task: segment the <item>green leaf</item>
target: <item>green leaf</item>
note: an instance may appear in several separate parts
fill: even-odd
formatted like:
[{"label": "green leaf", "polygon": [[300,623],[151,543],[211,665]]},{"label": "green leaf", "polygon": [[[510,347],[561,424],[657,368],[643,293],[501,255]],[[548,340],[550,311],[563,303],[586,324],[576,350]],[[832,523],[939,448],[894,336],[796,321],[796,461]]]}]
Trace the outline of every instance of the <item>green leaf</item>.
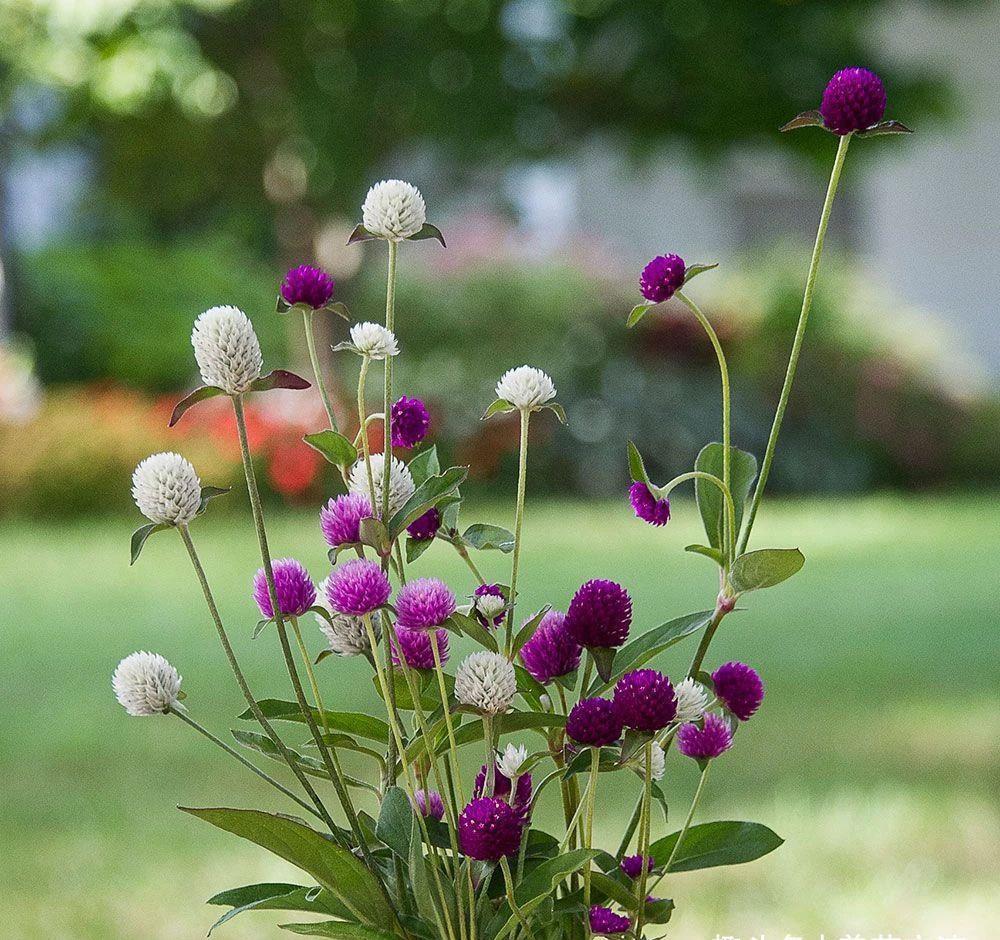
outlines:
[{"label": "green leaf", "polygon": [[410,459],[407,465],[416,486],[419,486],[429,478],[440,474],[440,462],[435,444],[420,451]]},{"label": "green leaf", "polygon": [[824,120],[820,111],[813,109],[801,113],[780,128],[781,133],[796,129],[813,126],[824,127]]},{"label": "green leaf", "polygon": [[287,370],[274,370],[269,373],[256,379],[251,385],[251,390],[257,392],[266,391],[278,388],[285,389],[302,390],[310,387],[310,383],[303,378]]},{"label": "green leaf", "polygon": [[361,519],[359,525],[359,534],[361,543],[373,549],[381,557],[388,555],[391,549],[390,540],[385,525],[378,519],[369,516]]},{"label": "green leaf", "polygon": [[347,243],[349,245],[369,240],[375,239],[379,237],[368,231],[362,224],[358,224],[352,232]]},{"label": "green leaf", "polygon": [[352,441],[338,432],[329,429],[319,432],[305,435],[302,440],[319,453],[329,462],[334,465],[343,467],[352,466],[358,460],[358,453]]},{"label": "green leaf", "polygon": [[193,391],[176,405],[172,413],[168,426],[174,427],[186,411],[196,404],[207,399],[221,395],[227,394],[223,389],[213,386],[200,386]]},{"label": "green leaf", "polygon": [[588,652],[592,659],[599,677],[607,683],[612,675],[617,651],[613,648],[597,647],[590,647]]},{"label": "green leaf", "polygon": [[869,137],[892,134],[910,134],[914,132],[906,125],[896,120],[890,120],[881,122],[863,130],[856,132],[855,136],[860,137]]},{"label": "green leaf", "polygon": [[340,921],[326,921],[315,923],[281,924],[280,928],[295,934],[331,938],[338,940],[398,940],[398,935]]},{"label": "green leaf", "polygon": [[173,527],[165,523],[150,523],[140,527],[134,531],[131,537],[130,550],[130,566],[134,564],[138,558],[146,541],[152,534]]},{"label": "green leaf", "polygon": [[231,491],[231,487],[225,487],[203,486],[201,490],[201,501],[199,509],[197,513],[199,515],[203,514],[207,509],[210,501],[220,496],[226,495]]},{"label": "green leaf", "polygon": [[[317,708],[312,708],[311,713],[318,727],[328,727],[332,730],[353,734],[384,744],[388,744],[389,734],[389,726],[385,721],[372,716],[356,713],[333,711],[320,712]],[[273,699],[259,700],[258,705],[265,717],[277,720],[305,723],[306,720],[297,703]],[[237,717],[241,720],[254,720],[254,714],[248,709]]]},{"label": "green leaf", "polygon": [[321,888],[279,883],[265,883],[246,886],[221,892],[208,900],[208,904],[230,906],[230,910],[221,916],[208,931],[209,936],[217,928],[242,913],[257,910],[299,911],[343,917],[350,917],[349,911],[328,892]]},{"label": "green leaf", "polygon": [[391,517],[388,528],[389,541],[393,542],[408,525],[442,500],[454,494],[468,475],[468,467],[451,467],[442,474],[429,477],[419,485],[403,506]]},{"label": "green leaf", "polygon": [[[438,917],[426,862],[416,814],[410,813],[411,828],[408,848],[407,865],[411,891],[416,901],[418,914],[430,924],[438,923]],[[442,887],[446,884],[451,884],[446,879],[442,879]],[[449,903],[450,897],[446,896],[445,903]]]},{"label": "green leaf", "polygon": [[525,644],[535,632],[538,626],[545,615],[551,609],[550,605],[546,605],[528,620],[524,623],[514,638],[512,649],[512,656],[516,656]]},{"label": "green leaf", "polygon": [[685,285],[692,279],[697,276],[710,270],[717,268],[720,264],[716,263],[698,263],[689,265],[685,268],[685,272],[683,284]]},{"label": "green leaf", "polygon": [[495,653],[499,652],[498,644],[493,632],[487,629],[474,617],[455,611],[444,624],[446,628],[468,636],[473,639],[481,646]]},{"label": "green leaf", "polygon": [[[758,859],[779,847],[784,841],[766,826],[752,822],[720,821],[693,826],[689,829],[671,866],[670,871],[690,871],[713,867],[746,863]],[[656,859],[657,866],[665,866],[680,834],[676,832],[653,843],[650,847],[650,854]]]},{"label": "green leaf", "polygon": [[503,399],[497,399],[489,406],[482,416],[481,420],[485,420],[497,414],[505,414],[513,412],[518,409],[508,401]]},{"label": "green leaf", "polygon": [[[653,740],[653,735],[649,733],[643,732],[631,728],[626,731],[621,748],[620,761],[623,764],[639,754],[644,748],[647,743]],[[639,756],[640,763],[645,769],[645,756]]]},{"label": "green leaf", "polygon": [[439,241],[442,247],[446,247],[445,240],[440,230],[435,226],[429,223],[425,223],[422,227],[416,234],[409,236],[409,240],[419,240],[434,239]]},{"label": "green leaf", "polygon": [[262,847],[306,872],[347,907],[357,921],[374,927],[391,929],[395,922],[394,915],[376,879],[354,855],[334,843],[299,820],[284,816],[253,810],[222,808],[180,808],[186,812]]},{"label": "green leaf", "polygon": [[628,316],[626,322],[627,329],[635,326],[655,304],[651,303],[640,303],[633,307]]},{"label": "green leaf", "polygon": [[642,482],[649,485],[650,481],[644,463],[642,456],[635,445],[632,441],[628,441],[627,446],[629,468],[631,477],[634,482]]},{"label": "green leaf", "polygon": [[721,567],[725,564],[725,559],[723,554],[719,549],[695,543],[685,546],[685,551],[702,555],[709,558]]},{"label": "green leaf", "polygon": [[326,304],[321,310],[325,312],[329,312],[339,316],[346,321],[350,321],[351,317],[350,313],[346,305],[342,302],[336,301],[338,302],[331,302]]},{"label": "green leaf", "polygon": [[730,578],[733,589],[739,593],[761,589],[776,585],[789,578],[800,570],[804,564],[804,557],[798,548],[790,549],[763,549],[746,553],[738,557],[734,563]]},{"label": "green leaf", "polygon": [[[696,498],[710,546],[720,550],[724,548],[722,537],[725,513],[725,503],[723,495],[719,488],[709,481],[699,479],[695,481]],[[734,501],[735,529],[739,532],[745,504],[757,472],[756,458],[750,453],[730,447],[730,490]],[[723,445],[719,443],[710,443],[701,450],[696,460],[695,469],[723,478]]]},{"label": "green leaf", "polygon": [[598,892],[627,910],[633,911],[638,909],[638,899],[634,890],[626,886],[614,878],[600,871],[593,871],[591,875],[592,888]]},{"label": "green leaf", "polygon": [[378,838],[405,862],[408,861],[410,851],[411,835],[414,819],[414,814],[408,798],[402,789],[394,785],[387,790],[383,799],[375,831]]},{"label": "green leaf", "polygon": [[565,410],[562,405],[556,402],[551,402],[540,407],[552,411],[556,416],[562,425],[567,425],[568,421]]},{"label": "green leaf", "polygon": [[504,553],[512,552],[514,545],[514,535],[508,530],[499,526],[487,524],[473,524],[467,528],[461,539],[478,550],[498,550]]},{"label": "green leaf", "polygon": [[[414,670],[414,680],[417,685],[421,705],[425,712],[433,712],[442,706],[438,682],[434,672]],[[414,705],[406,679],[400,670],[393,670],[390,678],[394,687],[397,709],[409,711],[414,710]],[[454,677],[446,673],[445,678],[446,689],[450,694],[454,688]],[[381,699],[381,688],[377,677],[373,676],[372,681],[377,693]]]},{"label": "green leaf", "polygon": [[434,542],[434,538],[417,540],[411,538],[407,538],[405,543],[407,564],[411,564],[419,558]]}]

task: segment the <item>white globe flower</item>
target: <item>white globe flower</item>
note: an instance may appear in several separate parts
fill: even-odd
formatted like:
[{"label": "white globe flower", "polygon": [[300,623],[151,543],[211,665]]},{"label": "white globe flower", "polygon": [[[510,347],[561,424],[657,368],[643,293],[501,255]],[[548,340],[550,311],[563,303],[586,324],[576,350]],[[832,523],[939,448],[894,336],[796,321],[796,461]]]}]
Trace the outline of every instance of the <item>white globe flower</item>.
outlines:
[{"label": "white globe flower", "polygon": [[460,703],[474,708],[482,713],[490,715],[502,714],[508,711],[516,693],[516,676],[512,664],[501,655],[488,651],[479,651],[468,656],[458,668],[455,684],[455,696]]},{"label": "white globe flower", "polygon": [[[314,614],[317,624],[327,640],[329,648],[335,653],[344,657],[354,656],[366,653],[371,648],[363,618],[342,614],[331,609],[326,600],[326,589],[329,576],[318,585],[315,604],[327,610],[331,616],[329,620],[318,614]],[[376,612],[371,619],[377,641],[381,636],[380,615]]]},{"label": "white globe flower", "polygon": [[424,199],[415,186],[400,180],[384,180],[373,185],[367,194],[362,207],[362,221],[366,230],[372,234],[393,241],[403,240],[418,233],[426,222],[426,209]]},{"label": "white globe flower", "polygon": [[[389,511],[391,515],[402,507],[415,490],[414,480],[406,464],[397,458],[392,456],[390,467]],[[370,498],[370,491],[367,468],[364,459],[360,458],[352,469],[348,484],[349,492]],[[375,514],[380,516],[382,504],[382,488],[384,469],[384,454],[375,454],[370,457],[371,469],[374,482],[376,501]]]},{"label": "white globe flower", "polygon": [[693,722],[700,718],[706,709],[708,702],[708,695],[704,686],[697,682],[694,678],[688,677],[679,684],[675,690],[677,701],[676,720],[680,722]]},{"label": "white globe flower", "polygon": [[[663,779],[665,771],[665,755],[663,749],[659,744],[654,742],[651,748],[651,776],[654,781],[659,781]],[[644,755],[641,759],[642,768],[645,769]]]},{"label": "white globe flower", "polygon": [[398,355],[399,351],[398,343],[394,333],[380,324],[372,322],[363,322],[353,325],[350,329],[351,342],[360,354],[367,356],[373,360],[383,360]]},{"label": "white globe flower", "polygon": [[556,389],[550,377],[539,369],[525,365],[506,371],[496,385],[497,398],[506,400],[519,409],[535,409],[553,399],[556,394]]},{"label": "white globe flower", "polygon": [[262,357],[258,340],[250,320],[239,308],[232,306],[217,306],[203,312],[195,322],[191,339],[200,373],[205,384],[221,388],[231,396],[247,392],[252,384],[261,375]]},{"label": "white globe flower", "polygon": [[491,594],[485,594],[476,598],[475,603],[475,607],[477,611],[488,623],[492,623],[502,612],[505,609],[506,603],[503,597]]},{"label": "white globe flower", "polygon": [[527,748],[523,745],[517,746],[509,743],[502,754],[498,755],[495,767],[505,776],[512,779],[520,775],[522,765],[526,762],[528,754]]},{"label": "white globe flower", "polygon": [[165,713],[178,701],[181,679],[175,668],[161,655],[140,651],[127,656],[118,665],[113,675],[112,685],[116,698],[131,716],[148,716]]},{"label": "white globe flower", "polygon": [[138,464],[132,475],[132,496],[139,510],[153,523],[176,525],[187,524],[196,516],[201,504],[201,484],[193,465],[181,455],[169,451],[149,456]]}]

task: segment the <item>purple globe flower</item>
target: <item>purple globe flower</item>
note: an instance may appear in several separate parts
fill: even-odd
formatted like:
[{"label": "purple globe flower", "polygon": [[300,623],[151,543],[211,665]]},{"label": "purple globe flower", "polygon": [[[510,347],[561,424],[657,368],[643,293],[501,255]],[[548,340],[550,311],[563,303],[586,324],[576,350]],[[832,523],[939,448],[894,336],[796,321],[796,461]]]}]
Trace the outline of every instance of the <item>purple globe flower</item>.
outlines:
[{"label": "purple globe flower", "polygon": [[622,722],[612,701],[599,697],[580,700],[571,710],[567,719],[566,730],[568,736],[574,741],[580,744],[596,747],[606,746],[617,742],[621,736],[623,728]]},{"label": "purple globe flower", "polygon": [[750,666],[740,662],[733,661],[722,665],[711,675],[717,696],[729,710],[741,721],[746,721],[759,709],[764,697],[764,685],[758,673]]},{"label": "purple globe flower", "polygon": [[411,448],[422,441],[426,436],[430,425],[430,416],[423,402],[419,399],[403,396],[391,407],[391,442],[394,447]]},{"label": "purple globe flower", "polygon": [[886,95],[883,83],[875,73],[863,68],[851,67],[839,71],[831,78],[824,91],[820,108],[825,127],[837,134],[843,136],[869,127],[879,122],[884,115],[886,104]]},{"label": "purple globe flower", "polygon": [[[522,823],[526,824],[530,815],[532,794],[532,775],[528,773],[517,776],[517,787],[512,806]],[[496,767],[494,773],[495,777],[493,791],[490,795],[510,802],[511,780]],[[486,795],[487,767],[483,765],[476,777],[473,793],[473,798],[478,798]]]},{"label": "purple globe flower", "polygon": [[345,494],[329,500],[326,506],[321,509],[320,518],[321,529],[325,540],[332,547],[360,542],[360,523],[362,519],[372,517],[371,505],[368,497],[358,494]]},{"label": "purple globe flower", "polygon": [[732,743],[732,732],[729,725],[723,718],[713,713],[707,713],[703,720],[703,727],[690,723],[683,725],[677,735],[678,750],[684,755],[697,760],[706,760],[716,758],[729,749]]},{"label": "purple globe flower", "polygon": [[355,559],[337,566],[327,580],[327,598],[331,607],[338,612],[355,616],[361,616],[370,613],[386,603],[391,593],[390,582],[377,563],[366,559]]},{"label": "purple globe flower", "polygon": [[[474,605],[474,611],[481,624],[488,628],[494,628],[502,624],[505,614],[503,608],[507,602],[503,590],[499,584],[484,584],[478,586],[473,593]],[[500,610],[495,616],[487,616],[483,613],[484,609],[489,610],[492,606]],[[482,599],[496,599],[494,600],[480,600]]]},{"label": "purple globe flower", "polygon": [[625,934],[631,927],[631,920],[626,916],[615,914],[610,908],[594,905],[589,912],[590,929],[593,933],[598,935]]},{"label": "purple globe flower", "polygon": [[[400,651],[409,668],[424,670],[434,669],[435,664],[429,631],[404,629],[397,626],[395,630],[396,641],[393,643],[392,658],[393,665],[400,666]],[[439,654],[442,664],[446,663],[450,653],[448,631],[439,628],[436,632]]]},{"label": "purple globe flower", "polygon": [[677,254],[669,254],[653,258],[644,268],[639,279],[641,293],[645,298],[653,303],[659,303],[668,300],[683,285],[685,273],[685,263]]},{"label": "purple globe flower", "polygon": [[555,678],[567,675],[579,667],[581,653],[581,647],[568,633],[565,627],[566,614],[551,609],[542,618],[534,633],[523,646],[520,652],[521,660],[529,674],[538,682],[545,684]]},{"label": "purple globe flower", "polygon": [[[273,561],[272,566],[276,594],[281,614],[289,616],[301,616],[314,604],[316,597],[316,589],[305,568],[295,559],[285,558]],[[260,568],[253,579],[253,596],[263,616],[268,619],[275,617],[264,570]]]},{"label": "purple globe flower", "polygon": [[568,634],[583,647],[603,647],[608,648],[620,646],[627,638],[632,617],[632,602],[626,590],[618,584],[610,580],[596,579],[587,582],[578,589],[571,601],[566,615],[565,626]]},{"label": "purple globe flower", "polygon": [[443,582],[435,578],[420,578],[407,583],[398,591],[396,599],[397,621],[399,627],[408,630],[427,630],[439,627],[455,612],[456,602],[453,593]]},{"label": "purple globe flower", "polygon": [[637,517],[654,526],[661,526],[670,520],[670,504],[668,498],[657,498],[646,483],[637,480],[630,486],[629,495],[631,504]]},{"label": "purple globe flower", "polygon": [[308,265],[301,265],[288,271],[280,289],[281,296],[289,305],[302,304],[318,310],[325,306],[333,295],[334,287],[334,280],[321,269]]},{"label": "purple globe flower", "polygon": [[[640,854],[624,857],[620,864],[622,872],[628,877],[635,880],[640,878],[643,870],[643,856]],[[645,866],[647,874],[655,867],[655,859],[651,856],[646,856],[646,862]]]},{"label": "purple globe flower", "polygon": [[444,817],[445,809],[442,798],[439,792],[435,790],[427,791],[423,789],[417,789],[414,793],[415,802],[417,811],[425,818],[431,818],[439,821]]},{"label": "purple globe flower", "polygon": [[411,523],[407,528],[407,532],[411,538],[417,541],[426,541],[434,538],[441,526],[441,516],[438,508],[432,507]]},{"label": "purple globe flower", "polygon": [[522,834],[522,825],[518,815],[506,800],[490,797],[480,797],[471,801],[460,814],[458,825],[460,850],[465,856],[482,861],[497,861],[516,852],[520,845]]},{"label": "purple globe flower", "polygon": [[626,727],[649,733],[657,731],[667,726],[676,716],[677,700],[673,685],[666,676],[654,669],[641,669],[626,673],[618,682],[614,691],[614,704],[617,712]]}]

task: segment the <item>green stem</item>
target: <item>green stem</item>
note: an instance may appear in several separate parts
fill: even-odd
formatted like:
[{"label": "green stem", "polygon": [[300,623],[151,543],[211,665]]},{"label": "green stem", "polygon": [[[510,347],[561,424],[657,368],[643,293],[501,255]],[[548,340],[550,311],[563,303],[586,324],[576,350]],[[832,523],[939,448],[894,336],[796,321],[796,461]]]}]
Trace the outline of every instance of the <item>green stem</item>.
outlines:
[{"label": "green stem", "polygon": [[485,579],[471,558],[465,546],[461,540],[461,536],[457,535],[451,542],[456,551],[466,564],[481,586],[486,583]]},{"label": "green stem", "polygon": [[787,406],[799,359],[812,303],[819,265],[829,221],[843,166],[852,135],[841,136],[821,214],[807,276],[802,305],[785,376],[759,475],[737,552],[737,556],[745,551],[773,462],[778,437]]},{"label": "green stem", "polygon": [[366,354],[362,359],[359,377],[357,396],[357,405],[359,425],[362,429],[361,434],[361,443],[369,487],[370,500],[373,511],[377,508],[378,504],[374,482],[368,438],[365,432],[366,418],[365,389],[368,369],[372,360]]},{"label": "green stem", "polygon": [[727,612],[724,608],[717,606],[715,613],[705,630],[688,671],[688,677],[695,677],[700,669],[711,642],[722,620]]},{"label": "green stem", "polygon": [[[458,749],[453,720],[449,706],[448,695],[443,667],[436,630],[431,630],[429,635],[435,668],[449,742],[450,755],[453,772],[460,781],[460,769],[458,761]],[[464,806],[465,801],[460,782],[459,785],[459,795],[461,801],[458,805]],[[432,746],[432,742],[428,741],[428,747]]]},{"label": "green stem", "polygon": [[338,431],[337,423],[331,401],[328,393],[317,353],[315,342],[313,324],[314,310],[308,309],[303,312],[303,319],[307,346],[316,383],[332,430]]},{"label": "green stem", "polygon": [[485,714],[482,716],[483,736],[485,751],[486,781],[486,793],[492,794],[495,787],[496,755],[494,750],[493,733],[493,722],[491,716]]},{"label": "green stem", "polygon": [[[382,510],[381,517],[384,523],[388,525],[389,515],[390,476],[392,457],[391,407],[392,403],[392,356],[386,356],[384,363],[384,440],[383,450],[384,460],[382,491]],[[388,245],[388,265],[386,299],[385,328],[394,332],[395,284],[396,280],[397,242],[389,240]],[[387,570],[389,558],[383,558],[383,570]]]},{"label": "green stem", "polygon": [[735,526],[735,507],[731,492],[726,484],[715,475],[704,471],[695,470],[680,474],[658,489],[661,495],[665,497],[675,488],[682,483],[692,480],[705,480],[718,488],[722,494],[725,503],[727,515],[727,524],[731,532]]},{"label": "green stem", "polygon": [[636,801],[634,809],[619,845],[617,853],[617,857],[622,857],[626,851],[633,835],[634,835],[640,820],[642,805],[642,794],[640,794]]},{"label": "green stem", "polygon": [[531,937],[530,922],[516,902],[514,895],[514,889],[509,864],[506,857],[501,857],[500,864],[503,872],[507,901],[515,916],[517,921],[526,932],[529,938]]},{"label": "green stem", "polygon": [[517,602],[516,592],[521,546],[521,538],[525,499],[527,464],[528,434],[530,412],[526,409],[520,409],[520,436],[518,481],[515,523],[515,537],[512,558],[512,567],[509,603],[506,626],[505,648],[509,656],[512,646],[512,638],[515,606]]},{"label": "green stem", "polygon": [[[597,747],[592,752],[590,781],[588,790],[586,818],[584,832],[584,849],[593,849],[593,828],[600,757],[600,751]],[[590,912],[591,899],[592,863],[588,860],[584,872],[584,904],[585,912]],[[588,940],[592,935],[589,920],[589,915],[585,913],[585,930]]]},{"label": "green stem", "polygon": [[645,912],[647,892],[648,869],[646,861],[649,855],[649,847],[651,839],[651,811],[652,767],[652,742],[647,742],[645,746],[645,766],[643,800],[640,824],[640,842],[639,851],[642,861],[639,883],[638,904],[635,933],[637,938],[642,937],[645,920]]},{"label": "green stem", "polygon": [[703,792],[705,784],[712,762],[708,761],[703,770],[687,816],[662,873],[649,890],[654,890],[670,871],[671,867],[677,856],[683,841],[691,825],[697,807]]}]

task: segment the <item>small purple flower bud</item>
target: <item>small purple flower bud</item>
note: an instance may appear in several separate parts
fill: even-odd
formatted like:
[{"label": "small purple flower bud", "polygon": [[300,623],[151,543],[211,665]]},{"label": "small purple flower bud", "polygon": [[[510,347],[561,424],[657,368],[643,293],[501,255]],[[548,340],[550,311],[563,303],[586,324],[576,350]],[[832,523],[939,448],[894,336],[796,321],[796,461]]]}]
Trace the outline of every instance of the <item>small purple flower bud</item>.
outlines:
[{"label": "small purple flower bud", "polygon": [[683,725],[677,734],[678,749],[682,754],[697,760],[706,760],[716,758],[729,749],[732,744],[732,732],[728,723],[721,717],[713,713],[707,713],[703,720],[703,727],[690,723]]},{"label": "small purple flower bud", "polygon": [[587,582],[578,589],[570,603],[565,620],[565,627],[568,633],[576,642],[585,647],[617,647],[624,643],[628,635],[632,617],[632,603],[627,591],[617,583],[609,580],[595,579]]},{"label": "small purple flower bud", "polygon": [[407,526],[407,534],[416,541],[426,541],[434,538],[441,526],[441,516],[438,508],[432,507]]},{"label": "small purple flower bud", "polygon": [[[517,776],[517,787],[512,806],[523,824],[527,823],[531,808],[532,790],[532,775],[528,773]],[[510,802],[511,780],[496,767],[493,791],[490,795]],[[473,792],[473,798],[478,798],[486,795],[487,767],[483,765],[476,777]]]},{"label": "small purple flower bud", "polygon": [[579,667],[581,655],[581,647],[568,633],[565,627],[566,614],[551,609],[542,618],[533,635],[529,638],[520,651],[521,660],[529,674],[538,682],[545,684],[558,677],[567,675]]},{"label": "small purple flower bud", "polygon": [[[394,666],[400,666],[400,652],[410,668],[422,670],[434,669],[435,665],[429,630],[410,630],[396,626],[394,631],[396,639],[392,651],[392,662]],[[448,660],[450,653],[448,632],[443,628],[436,631],[439,655],[443,666]]]},{"label": "small purple flower bud", "polygon": [[592,933],[599,935],[606,935],[626,933],[631,927],[631,920],[626,916],[615,914],[610,908],[594,905],[589,911],[589,920]]},{"label": "small purple flower bud", "polygon": [[356,616],[368,614],[385,604],[391,593],[391,587],[388,579],[377,563],[366,559],[356,559],[343,563],[334,570],[327,580],[327,599],[333,609],[341,613]]},{"label": "small purple flower bud", "polygon": [[408,630],[427,630],[439,627],[455,612],[456,602],[453,593],[441,580],[433,578],[420,578],[407,583],[398,591],[396,599],[397,621],[399,627]]},{"label": "small purple flower bud", "polygon": [[640,276],[640,289],[643,296],[652,303],[659,303],[668,300],[684,284],[685,268],[685,262],[676,254],[669,254],[653,258],[644,268]]},{"label": "small purple flower bud", "polygon": [[751,667],[743,663],[733,661],[720,666],[712,675],[716,694],[726,707],[731,712],[741,721],[746,721],[759,709],[764,697],[764,685],[758,673]]},{"label": "small purple flower bud", "polygon": [[423,789],[417,789],[414,793],[415,802],[417,811],[425,818],[431,818],[439,821],[444,817],[445,809],[442,798],[439,792],[435,790],[426,791]]},{"label": "small purple flower bud", "polygon": [[516,812],[505,800],[489,797],[482,797],[472,800],[463,810],[458,821],[460,851],[466,856],[481,861],[497,861],[516,852],[519,848],[522,836],[522,824]]},{"label": "small purple flower bud", "polygon": [[[295,558],[276,559],[272,564],[275,589],[281,614],[289,616],[301,616],[314,604],[316,597],[316,589],[305,568]],[[274,615],[264,569],[260,568],[256,573],[253,583],[253,595],[262,615],[270,620]]]},{"label": "small purple flower bud", "polygon": [[579,744],[597,747],[610,745],[618,741],[621,736],[623,728],[622,722],[612,701],[599,697],[580,700],[571,710],[567,719],[566,730],[568,736]]},{"label": "small purple flower bud", "polygon": [[281,296],[289,305],[302,304],[318,310],[325,306],[333,295],[334,287],[334,280],[321,269],[308,265],[301,265],[288,271],[280,289]]},{"label": "small purple flower bud", "polygon": [[677,699],[672,683],[666,676],[654,669],[641,669],[626,673],[617,683],[614,693],[614,703],[616,711],[626,727],[649,733],[657,731],[667,726],[677,714]]},{"label": "small purple flower bud", "polygon": [[654,526],[661,526],[670,520],[670,506],[669,499],[656,497],[645,482],[637,481],[630,486],[629,495],[632,506],[637,517]]},{"label": "small purple flower bud", "polygon": [[372,517],[370,501],[365,495],[348,493],[329,500],[326,506],[321,509],[320,518],[321,529],[325,540],[332,547],[360,542],[360,523],[362,519]]},{"label": "small purple flower bud", "polygon": [[391,407],[392,446],[410,449],[426,437],[430,423],[430,416],[423,402],[419,399],[403,396]]},{"label": "small purple flower bud", "polygon": [[[640,878],[643,870],[643,857],[640,853],[636,855],[628,856],[622,859],[620,865],[622,872],[628,877],[635,880]],[[645,866],[647,874],[655,867],[655,859],[651,856],[646,856],[646,864]]]},{"label": "small purple flower bud", "polygon": [[886,95],[883,83],[875,73],[861,67],[851,67],[839,71],[831,78],[824,91],[820,108],[825,127],[841,136],[870,127],[882,119],[886,106]]}]

